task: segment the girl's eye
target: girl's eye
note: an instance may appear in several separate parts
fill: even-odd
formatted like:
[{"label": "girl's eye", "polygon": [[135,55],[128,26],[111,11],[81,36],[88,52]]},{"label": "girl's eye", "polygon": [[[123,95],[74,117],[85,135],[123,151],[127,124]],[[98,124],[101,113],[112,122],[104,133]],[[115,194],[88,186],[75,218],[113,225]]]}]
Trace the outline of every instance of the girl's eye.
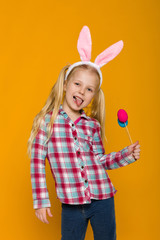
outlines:
[{"label": "girl's eye", "polygon": [[[79,83],[77,82],[75,82],[75,85],[79,85]],[[91,91],[92,93],[92,89],[88,88],[90,92]]]},{"label": "girl's eye", "polygon": [[92,89],[88,88],[89,89],[92,91]]}]

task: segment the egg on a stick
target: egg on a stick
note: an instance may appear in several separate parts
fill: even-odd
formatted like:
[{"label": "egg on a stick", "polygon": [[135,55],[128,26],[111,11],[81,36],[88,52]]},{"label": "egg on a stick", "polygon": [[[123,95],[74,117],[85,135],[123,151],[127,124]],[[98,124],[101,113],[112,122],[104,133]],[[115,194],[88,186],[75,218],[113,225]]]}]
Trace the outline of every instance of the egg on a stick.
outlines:
[{"label": "egg on a stick", "polygon": [[127,127],[128,123],[128,116],[127,112],[123,109],[119,109],[117,113],[118,121],[119,126],[121,127],[125,127],[126,130],[129,137],[131,143],[133,144],[132,140]]}]

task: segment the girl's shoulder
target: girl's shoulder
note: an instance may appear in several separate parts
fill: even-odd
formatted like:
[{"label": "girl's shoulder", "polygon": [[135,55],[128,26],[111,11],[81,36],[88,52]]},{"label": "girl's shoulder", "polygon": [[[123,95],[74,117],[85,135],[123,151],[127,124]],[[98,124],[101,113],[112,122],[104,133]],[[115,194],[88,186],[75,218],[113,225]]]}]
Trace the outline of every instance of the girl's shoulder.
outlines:
[{"label": "girl's shoulder", "polygon": [[45,124],[48,124],[50,121],[53,110],[45,114],[44,118],[43,116],[43,122],[44,120]]},{"label": "girl's shoulder", "polygon": [[94,124],[95,129],[96,128],[101,126],[99,121],[97,119],[90,117],[89,116],[90,122],[93,126]]}]

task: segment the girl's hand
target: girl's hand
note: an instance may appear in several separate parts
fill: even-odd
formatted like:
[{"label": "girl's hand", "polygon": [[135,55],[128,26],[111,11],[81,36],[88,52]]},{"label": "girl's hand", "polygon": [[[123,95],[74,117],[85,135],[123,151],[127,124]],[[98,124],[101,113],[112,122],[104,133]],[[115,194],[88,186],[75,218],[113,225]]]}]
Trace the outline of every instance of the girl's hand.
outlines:
[{"label": "girl's hand", "polygon": [[49,224],[49,223],[46,217],[46,209],[48,214],[51,218],[53,215],[51,213],[49,206],[48,208],[40,208],[35,210],[35,213],[38,219],[45,223]]},{"label": "girl's hand", "polygon": [[136,160],[140,158],[140,148],[139,141],[136,141],[135,143],[128,146],[128,149],[130,153],[132,153],[133,156]]}]

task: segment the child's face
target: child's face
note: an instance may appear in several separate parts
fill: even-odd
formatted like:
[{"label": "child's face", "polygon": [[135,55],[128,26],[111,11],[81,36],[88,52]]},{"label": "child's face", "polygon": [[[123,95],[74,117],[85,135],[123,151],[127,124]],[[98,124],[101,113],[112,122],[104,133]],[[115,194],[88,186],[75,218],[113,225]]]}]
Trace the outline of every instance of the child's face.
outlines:
[{"label": "child's face", "polygon": [[[96,94],[99,87],[99,81],[96,74],[91,72],[87,70],[77,70],[72,76],[68,82],[67,83],[67,79],[64,83],[64,91],[66,92],[65,96],[64,103],[63,105],[68,107],[74,111],[79,111],[79,110],[88,106],[95,95]],[[78,97],[83,100],[83,101],[76,99],[76,97]]]}]

